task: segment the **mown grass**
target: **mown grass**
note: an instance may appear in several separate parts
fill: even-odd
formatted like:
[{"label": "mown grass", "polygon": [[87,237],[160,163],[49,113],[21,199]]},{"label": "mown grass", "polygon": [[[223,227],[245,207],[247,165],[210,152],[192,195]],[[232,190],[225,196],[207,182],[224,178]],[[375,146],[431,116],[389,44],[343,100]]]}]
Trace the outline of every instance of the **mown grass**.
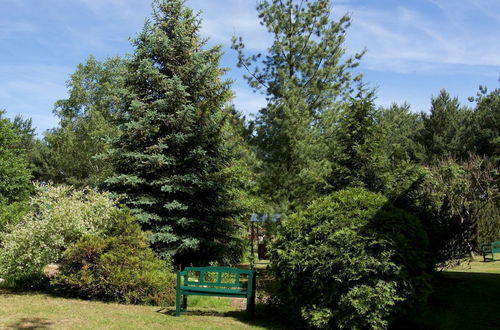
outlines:
[{"label": "mown grass", "polygon": [[[159,307],[123,305],[58,297],[43,293],[23,292],[16,292],[0,288],[0,329],[215,329],[273,329],[288,328],[278,320],[258,309],[254,320],[247,320],[244,303],[240,304],[233,300],[222,298],[189,296],[188,313],[178,318],[174,316],[174,307],[163,309]],[[500,261],[483,263],[479,258],[471,262],[466,262],[448,271],[441,273],[436,280],[435,289],[429,300],[429,308],[420,314],[417,323],[400,329],[484,329],[500,329]]]},{"label": "mown grass", "polygon": [[0,329],[260,329],[279,328],[278,324],[257,317],[252,320],[248,320],[244,311],[240,311],[231,305],[231,300],[213,297],[190,297],[189,306],[191,312],[180,317],[175,317],[173,308],[162,309],[158,307],[125,305],[56,297],[42,293],[33,293],[15,292],[0,288]]},{"label": "mown grass", "polygon": [[461,265],[440,274],[436,280],[434,291],[430,298],[428,310],[422,314],[416,325],[416,329],[462,329],[473,330],[500,329],[500,261],[483,263],[482,258],[476,258],[473,262],[463,262]]}]

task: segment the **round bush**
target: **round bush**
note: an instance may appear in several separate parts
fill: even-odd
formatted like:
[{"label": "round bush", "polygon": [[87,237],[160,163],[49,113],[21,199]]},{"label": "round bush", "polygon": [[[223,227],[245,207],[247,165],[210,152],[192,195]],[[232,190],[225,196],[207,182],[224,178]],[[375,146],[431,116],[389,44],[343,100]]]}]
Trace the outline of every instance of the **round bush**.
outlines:
[{"label": "round bush", "polygon": [[166,261],[158,259],[154,253],[149,247],[148,241],[133,217],[124,211],[116,211],[111,221],[109,228],[100,235],[87,235],[83,237],[76,243],[68,248],[64,254],[60,267],[60,271],[51,282],[59,290],[78,297],[135,304],[147,304],[164,305],[173,304],[175,297],[175,278],[171,268]]},{"label": "round bush", "polygon": [[407,310],[415,309],[416,305],[425,300],[430,291],[429,274],[430,266],[427,249],[427,237],[418,219],[392,206],[384,196],[358,188],[354,188],[337,192],[313,202],[307,209],[289,217],[283,222],[276,239],[271,246],[271,260],[277,281],[276,299],[287,307],[291,317],[299,315],[308,326],[318,328],[381,329],[386,328],[391,320]]}]

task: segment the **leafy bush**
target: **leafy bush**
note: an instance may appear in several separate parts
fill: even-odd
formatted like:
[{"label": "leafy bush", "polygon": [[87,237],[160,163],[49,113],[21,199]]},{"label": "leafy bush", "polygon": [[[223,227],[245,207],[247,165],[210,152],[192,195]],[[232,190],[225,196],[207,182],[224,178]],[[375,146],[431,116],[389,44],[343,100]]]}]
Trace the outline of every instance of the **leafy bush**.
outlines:
[{"label": "leafy bush", "polygon": [[175,297],[175,279],[171,269],[165,261],[158,259],[149,247],[147,239],[134,218],[124,211],[116,211],[112,218],[111,225],[101,236],[95,235],[86,235],[68,249],[64,254],[59,273],[51,282],[60,290],[84,298],[114,301],[137,304],[141,303],[154,304],[173,304]]},{"label": "leafy bush", "polygon": [[0,247],[1,245],[1,234],[9,231],[17,224],[18,224],[29,211],[30,210],[28,201],[18,201],[20,202],[15,202],[8,204],[0,204]]},{"label": "leafy bush", "polygon": [[430,267],[427,250],[427,237],[418,219],[391,205],[385,197],[357,188],[337,192],[313,202],[307,209],[291,216],[283,222],[277,237],[271,246],[271,260],[278,283],[276,297],[287,309],[291,316],[300,315],[308,326],[322,328],[382,329],[387,327],[390,321],[404,312],[412,310],[425,300],[430,290],[428,271]]},{"label": "leafy bush", "polygon": [[476,249],[478,251],[480,251],[481,244],[488,243],[500,240],[500,207],[499,203],[489,202],[479,211],[478,216],[478,245]]},{"label": "leafy bush", "polygon": [[95,233],[102,229],[107,225],[115,207],[115,203],[106,193],[99,193],[92,190],[74,190],[66,186],[36,186],[37,193],[31,200],[30,205],[31,209],[17,225],[9,232],[0,234],[0,240],[4,246],[0,250],[0,277],[16,284],[31,287],[35,287],[43,282],[44,277],[43,270],[46,265],[59,262],[66,248],[80,239],[84,234]]}]

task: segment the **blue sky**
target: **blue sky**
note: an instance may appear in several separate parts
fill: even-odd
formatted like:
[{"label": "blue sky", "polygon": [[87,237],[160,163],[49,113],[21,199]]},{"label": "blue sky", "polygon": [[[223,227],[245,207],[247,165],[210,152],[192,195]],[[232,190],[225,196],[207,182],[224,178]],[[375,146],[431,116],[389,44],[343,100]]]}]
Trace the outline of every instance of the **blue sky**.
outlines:
[{"label": "blue sky", "polygon": [[[365,74],[365,80],[378,89],[376,104],[386,106],[393,102],[410,102],[413,111],[428,111],[430,104],[430,98],[444,88],[468,105],[467,97],[475,94],[479,85],[486,85],[491,89],[499,87],[500,67],[500,0],[336,0],[333,7],[336,18],[349,11],[354,21],[348,32],[347,48],[351,53],[368,48],[360,68]],[[57,125],[58,120],[51,114],[55,100],[67,97],[67,90],[65,84],[76,65],[85,61],[90,54],[102,60],[108,56],[123,55],[132,51],[128,38],[135,35],[141,30],[144,20],[151,12],[150,0],[0,0],[0,109],[5,109],[9,118],[19,113],[26,117],[32,117],[39,133]],[[264,97],[251,91],[242,78],[243,72],[235,68],[235,53],[229,48],[231,35],[235,34],[243,36],[249,50],[257,52],[265,50],[272,40],[258,22],[254,0],[188,0],[187,5],[203,12],[203,34],[211,38],[210,44],[222,44],[225,52],[222,65],[232,69],[228,76],[234,80],[235,105],[247,114],[255,113],[264,103]]]}]

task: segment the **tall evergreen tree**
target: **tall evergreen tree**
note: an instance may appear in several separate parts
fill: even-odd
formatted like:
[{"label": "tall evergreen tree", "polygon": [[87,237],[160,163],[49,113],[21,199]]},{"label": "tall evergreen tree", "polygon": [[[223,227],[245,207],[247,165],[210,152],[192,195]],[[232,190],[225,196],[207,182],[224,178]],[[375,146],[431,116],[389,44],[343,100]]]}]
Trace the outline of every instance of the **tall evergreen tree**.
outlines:
[{"label": "tall evergreen tree", "polygon": [[236,262],[241,256],[240,242],[237,235],[238,224],[227,200],[227,169],[231,160],[223,142],[223,128],[227,121],[224,107],[231,96],[229,83],[220,77],[225,71],[220,68],[221,46],[205,49],[206,41],[200,37],[200,17],[184,5],[184,0],[158,0],[153,2],[153,18],[147,21],[142,32],[133,41],[135,51],[128,66],[126,85],[130,93],[122,133],[116,143],[113,152],[117,174],[106,181],[111,189],[127,196],[126,202],[138,217],[145,230],[152,231],[150,239],[153,248],[162,256],[174,255],[175,265],[206,264],[211,261],[226,262]]},{"label": "tall evergreen tree", "polygon": [[447,91],[443,89],[438,96],[432,98],[431,101],[432,106],[429,114],[423,113],[422,116],[424,126],[420,135],[420,141],[425,149],[427,162],[434,164],[441,160],[449,157],[464,158],[467,154],[467,143],[465,143],[468,137],[464,135],[466,127],[471,124],[472,116],[472,110],[461,107],[457,97],[452,98]]},{"label": "tall evergreen tree", "polygon": [[247,56],[242,38],[233,38],[233,47],[239,54],[238,66],[247,68],[249,74],[246,78],[251,86],[257,91],[261,91],[267,96],[268,104],[260,111],[256,121],[257,141],[260,157],[263,161],[263,173],[261,186],[264,194],[283,211],[296,209],[305,205],[327,187],[326,177],[330,172],[330,165],[327,155],[327,147],[323,138],[321,120],[332,108],[335,102],[352,92],[351,82],[361,78],[352,76],[351,69],[357,66],[362,53],[347,58],[343,45],[346,30],[350,23],[350,17],[344,16],[337,21],[330,19],[332,0],[264,0],[259,2],[257,9],[262,24],[273,37],[273,43],[264,56],[258,54]]},{"label": "tall evergreen tree", "polygon": [[374,96],[372,91],[367,91],[361,84],[357,96],[352,98],[345,104],[345,108],[341,113],[336,130],[336,135],[330,144],[330,154],[333,170],[329,178],[328,178],[333,190],[343,189],[349,186],[358,186],[365,187],[376,192],[380,191],[382,184],[380,178],[381,174],[385,170],[384,166],[387,159],[381,151],[381,129],[376,124],[376,110],[373,102]]},{"label": "tall evergreen tree", "polygon": [[469,148],[472,152],[492,158],[497,164],[500,164],[500,89],[496,89],[490,92],[482,85],[475,100],[477,103],[473,117],[473,125],[470,125],[467,130],[467,140]]},{"label": "tall evergreen tree", "polygon": [[424,155],[422,146],[417,142],[417,137],[423,126],[422,115],[412,112],[408,103],[404,103],[400,105],[394,103],[389,108],[382,108],[377,111],[377,122],[383,131],[382,147],[385,153],[393,163],[406,160],[410,160],[416,162],[423,160]]}]

